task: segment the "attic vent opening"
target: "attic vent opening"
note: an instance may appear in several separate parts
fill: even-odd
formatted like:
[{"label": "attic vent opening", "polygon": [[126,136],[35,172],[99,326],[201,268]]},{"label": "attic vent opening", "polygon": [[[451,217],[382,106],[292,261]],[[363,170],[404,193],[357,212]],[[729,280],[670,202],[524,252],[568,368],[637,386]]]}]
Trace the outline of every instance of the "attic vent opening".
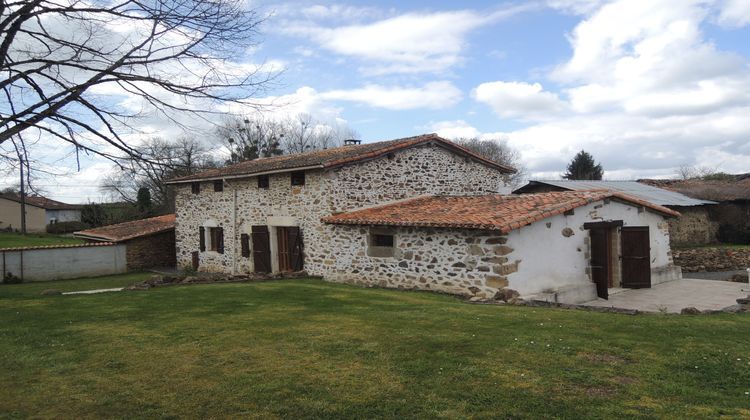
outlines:
[{"label": "attic vent opening", "polygon": [[345,140],[344,141],[344,145],[357,145],[361,144],[362,140],[356,139],[347,139]]}]

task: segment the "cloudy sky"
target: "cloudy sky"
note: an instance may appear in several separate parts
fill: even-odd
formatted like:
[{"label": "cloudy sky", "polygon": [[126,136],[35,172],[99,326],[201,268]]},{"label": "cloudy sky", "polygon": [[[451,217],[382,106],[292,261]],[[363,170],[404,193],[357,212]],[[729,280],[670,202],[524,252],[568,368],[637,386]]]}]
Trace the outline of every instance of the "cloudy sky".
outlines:
[{"label": "cloudy sky", "polygon": [[[255,2],[251,5],[270,16],[262,26],[262,42],[241,60],[285,69],[274,86],[259,101],[285,105],[272,111],[279,114],[305,112],[325,121],[344,121],[358,132],[365,142],[435,132],[447,137],[481,137],[506,142],[520,151],[524,164],[533,177],[557,178],[573,155],[583,148],[603,164],[607,180],[673,176],[679,165],[705,166],[728,172],[750,172],[750,0],[625,0],[621,1],[561,0],[504,3],[475,1],[461,9],[458,2],[401,1],[329,3],[300,1],[291,3]],[[73,202],[102,199],[95,180],[109,165],[87,159],[81,172],[62,179],[43,182],[52,197]]]}]

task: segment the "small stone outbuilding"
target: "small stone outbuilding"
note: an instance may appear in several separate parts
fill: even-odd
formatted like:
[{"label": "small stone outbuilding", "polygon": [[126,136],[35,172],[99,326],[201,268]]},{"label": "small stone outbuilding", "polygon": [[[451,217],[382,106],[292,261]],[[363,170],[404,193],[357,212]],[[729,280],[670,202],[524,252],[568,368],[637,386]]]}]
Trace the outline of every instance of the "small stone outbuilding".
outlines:
[{"label": "small stone outbuilding", "polygon": [[516,196],[500,195],[462,196],[427,196],[326,217],[322,221],[335,226],[332,239],[340,246],[333,265],[322,274],[328,280],[386,287],[431,290],[490,299],[502,288],[516,289],[523,297],[578,304],[599,297],[607,298],[609,289],[623,287],[639,288],[681,278],[680,268],[673,265],[669,245],[668,218],[679,216],[673,210],[612,191],[578,191],[533,194]]},{"label": "small stone outbuilding", "polygon": [[139,270],[153,268],[175,267],[176,262],[175,239],[175,213],[111,225],[75,232],[74,236],[89,242],[103,242],[126,244],[126,260],[127,270]]}]

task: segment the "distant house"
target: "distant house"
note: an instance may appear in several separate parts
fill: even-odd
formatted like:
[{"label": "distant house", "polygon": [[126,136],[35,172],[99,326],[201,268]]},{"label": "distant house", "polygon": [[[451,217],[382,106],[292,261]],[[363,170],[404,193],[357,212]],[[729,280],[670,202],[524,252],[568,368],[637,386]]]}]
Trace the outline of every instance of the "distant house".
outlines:
[{"label": "distant house", "polygon": [[[26,206],[26,224],[28,232],[45,232],[46,225],[55,223],[81,220],[81,211],[82,205],[77,205],[64,203],[39,196],[28,196],[25,198]],[[18,195],[4,194],[0,196],[0,229],[8,229],[19,230],[21,227],[21,199]]]},{"label": "distant house", "polygon": [[74,236],[89,242],[105,242],[123,244],[127,246],[126,254],[127,270],[137,270],[158,267],[175,267],[175,214],[160,216],[111,225],[75,232]]},{"label": "distant house", "polygon": [[371,286],[429,290],[486,299],[513,288],[523,296],[573,303],[607,296],[609,287],[644,287],[681,277],[680,267],[674,266],[669,249],[668,219],[680,213],[615,191],[563,192],[518,196],[500,195],[514,169],[490,161],[433,133],[404,139],[352,145],[312,152],[253,160],[169,181],[176,190],[177,266],[230,274],[273,273],[304,270],[325,280]]},{"label": "distant house", "polygon": [[598,181],[576,180],[534,180],[512,192],[516,194],[524,194],[557,191],[580,191],[602,189],[619,192],[635,197],[653,204],[667,207],[680,213],[681,217],[669,219],[669,232],[672,246],[678,246],[704,244],[715,242],[718,225],[709,219],[709,210],[717,203],[709,200],[698,199],[673,191],[635,181]]},{"label": "distant house", "polygon": [[638,180],[642,183],[680,193],[695,199],[710,200],[718,204],[708,207],[708,218],[712,226],[714,235],[711,242],[750,244],[750,173],[746,173],[709,180],[698,179],[682,180],[658,180],[650,179]]}]

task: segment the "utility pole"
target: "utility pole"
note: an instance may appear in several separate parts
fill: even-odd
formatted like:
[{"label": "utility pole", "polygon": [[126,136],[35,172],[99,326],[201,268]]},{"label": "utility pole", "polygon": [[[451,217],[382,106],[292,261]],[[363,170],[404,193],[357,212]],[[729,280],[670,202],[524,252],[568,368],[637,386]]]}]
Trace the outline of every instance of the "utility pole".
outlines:
[{"label": "utility pole", "polygon": [[26,225],[26,198],[25,193],[24,170],[24,162],[21,154],[19,154],[20,172],[20,193],[21,215],[21,233],[25,236],[27,232]]},{"label": "utility pole", "polygon": [[11,139],[12,142],[16,151],[19,162],[20,182],[20,193],[21,215],[21,233],[25,236],[27,232],[26,223],[26,198],[25,193],[24,170],[25,163],[24,160],[24,155],[19,148],[15,140]]}]

